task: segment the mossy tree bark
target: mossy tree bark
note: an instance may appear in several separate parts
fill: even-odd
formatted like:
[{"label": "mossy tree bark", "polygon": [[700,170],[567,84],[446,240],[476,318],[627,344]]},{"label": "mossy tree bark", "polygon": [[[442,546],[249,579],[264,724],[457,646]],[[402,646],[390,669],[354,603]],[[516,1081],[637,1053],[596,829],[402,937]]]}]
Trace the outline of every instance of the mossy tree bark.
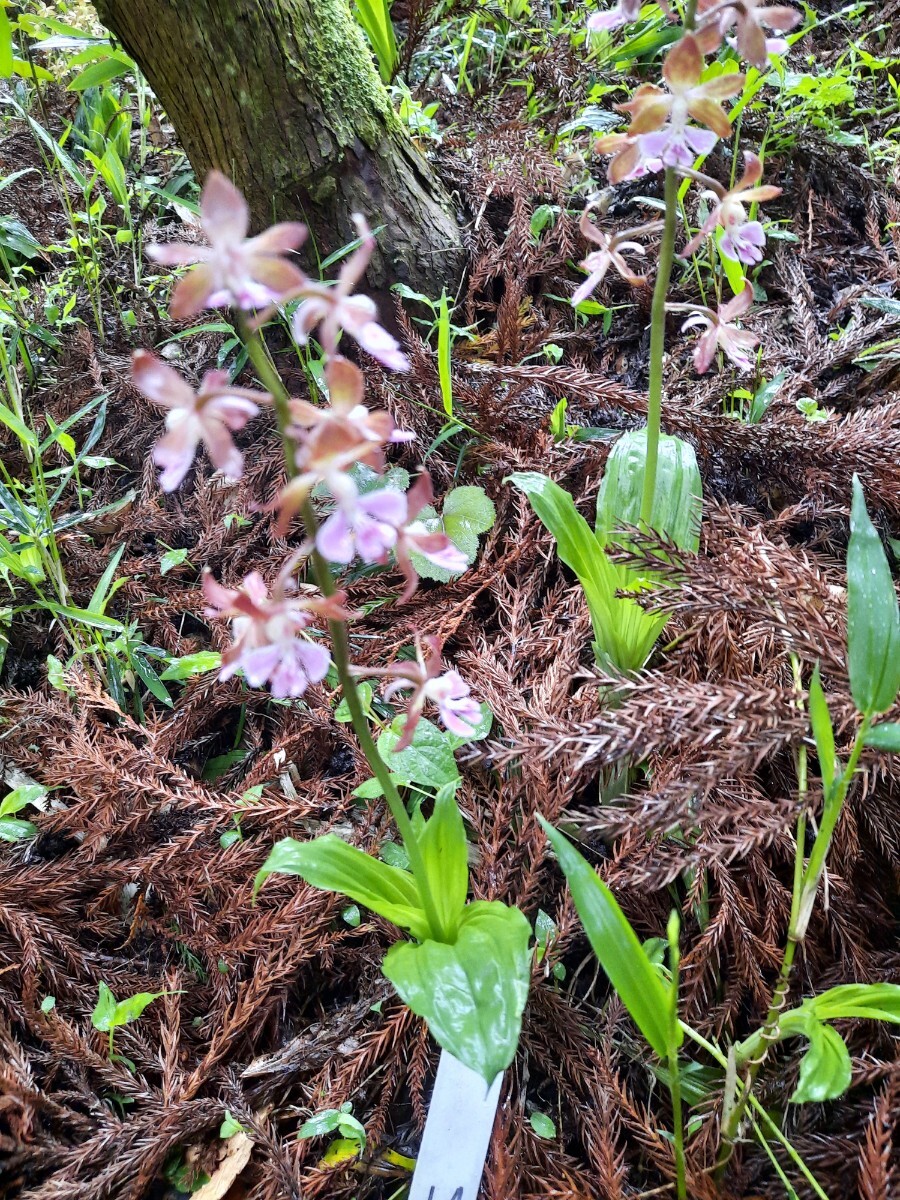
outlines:
[{"label": "mossy tree bark", "polygon": [[394,113],[363,36],[345,0],[95,0],[98,13],[142,69],[167,112],[200,180],[213,166],[226,173],[246,196],[258,226],[285,219],[306,220],[322,258],[356,236],[349,218],[355,210],[364,213],[372,226],[385,225],[379,237],[380,257],[370,266],[369,285],[377,289],[399,280],[433,293],[457,283],[464,262],[459,231],[450,200]]}]

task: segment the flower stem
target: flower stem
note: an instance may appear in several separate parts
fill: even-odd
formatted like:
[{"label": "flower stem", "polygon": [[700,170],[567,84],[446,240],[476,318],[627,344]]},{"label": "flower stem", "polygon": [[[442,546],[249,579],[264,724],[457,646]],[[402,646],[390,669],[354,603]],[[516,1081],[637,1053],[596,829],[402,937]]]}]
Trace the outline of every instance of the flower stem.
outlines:
[{"label": "flower stem", "polygon": [[642,525],[650,527],[656,487],[660,433],[665,335],[666,303],[673,265],[677,216],[677,208],[679,180],[675,170],[666,168],[664,179],[665,216],[651,310],[650,355],[648,388],[647,441],[640,515]]},{"label": "flower stem", "polygon": [[[786,1002],[791,972],[797,949],[803,943],[836,824],[859,761],[872,718],[864,715],[856,735],[846,767],[826,794],[821,822],[808,861],[803,863],[806,822],[805,810],[798,818],[796,860],[787,940],[780,970],[763,1027],[742,1044],[740,1059],[747,1067],[743,1082],[743,1090],[723,1126],[721,1147],[715,1175],[720,1179],[733,1152],[735,1138],[755,1081],[772,1045],[779,1039],[779,1021]],[[800,796],[806,798],[806,753],[799,761]]]},{"label": "flower stem", "polygon": [[[353,672],[346,621],[331,619],[329,623],[333,659],[360,746],[380,786],[401,836],[429,926],[437,941],[450,941],[453,931],[444,927],[430,888],[428,875],[420,845],[403,801],[391,776],[391,772],[378,750],[370,731]],[[296,447],[290,432],[290,397],[258,329],[252,329],[243,314],[238,314],[238,330],[259,380],[272,396],[278,425],[283,444],[287,474],[291,478],[296,475],[295,455]],[[325,559],[313,547],[310,556],[314,577],[324,597],[333,597],[339,589]],[[317,521],[311,501],[307,496],[300,510],[307,537],[313,543],[317,529]]]}]

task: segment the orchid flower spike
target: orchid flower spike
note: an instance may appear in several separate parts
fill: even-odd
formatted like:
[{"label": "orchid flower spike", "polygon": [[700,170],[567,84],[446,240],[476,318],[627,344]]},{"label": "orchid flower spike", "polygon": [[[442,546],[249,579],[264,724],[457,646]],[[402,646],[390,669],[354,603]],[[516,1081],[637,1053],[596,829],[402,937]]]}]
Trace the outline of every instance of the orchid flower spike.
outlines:
[{"label": "orchid flower spike", "polygon": [[298,267],[283,256],[298,248],[306,238],[306,227],[298,222],[276,224],[256,237],[248,238],[250,218],[247,204],[240,192],[223,174],[214,170],[208,176],[200,199],[201,223],[210,245],[205,247],[184,243],[153,244],[147,247],[148,257],[165,266],[199,263],[175,285],[170,302],[171,315],[177,319],[189,317],[203,309],[232,305],[243,310],[259,308],[278,301],[301,286],[306,278]]},{"label": "orchid flower spike", "polygon": [[341,267],[337,281],[333,286],[313,282],[305,283],[298,293],[304,297],[293,318],[293,332],[298,343],[305,346],[313,329],[320,325],[319,339],[327,356],[336,356],[342,331],[346,332],[370,355],[392,370],[405,371],[409,369],[409,362],[396,341],[377,321],[377,309],[370,297],[354,293],[353,289],[362,279],[376,245],[375,240],[364,218],[356,213],[353,220],[361,240],[360,245]]},{"label": "orchid flower spike", "polygon": [[[639,138],[639,155],[646,160],[659,160],[664,167],[690,167],[697,155],[709,153],[718,137],[730,137],[731,125],[721,101],[740,93],[745,78],[738,74],[724,74],[701,83],[704,59],[700,43],[692,33],[686,33],[666,56],[663,68],[663,77],[668,90],[649,84],[640,85],[630,102],[616,106],[632,115],[627,137]],[[703,125],[702,129],[689,123],[689,117]]]},{"label": "orchid flower spike", "polygon": [[436,705],[441,722],[448,731],[466,739],[478,728],[482,718],[481,708],[471,695],[470,687],[455,669],[442,672],[441,641],[435,636],[416,636],[416,660],[399,662],[387,668],[356,668],[354,673],[360,677],[382,677],[391,680],[381,691],[386,702],[403,689],[413,689],[407,704],[407,716],[401,738],[394,748],[394,752],[399,752],[410,745],[426,703],[430,701]]},{"label": "orchid flower spike", "polygon": [[694,352],[694,365],[699,374],[705,373],[709,368],[718,349],[741,371],[752,370],[753,363],[749,353],[759,344],[759,338],[749,331],[739,328],[734,322],[748,311],[752,304],[753,288],[748,282],[741,292],[726,304],[720,305],[717,312],[704,306],[694,306],[678,304],[666,305],[671,312],[688,310],[691,314],[682,327],[682,332],[698,326],[705,330],[697,342]]},{"label": "orchid flower spike", "polygon": [[167,432],[155,445],[153,455],[155,463],[162,468],[159,483],[164,492],[174,491],[184,479],[193,462],[199,444],[204,445],[215,468],[233,479],[242,477],[243,456],[232,440],[231,433],[241,429],[259,412],[259,405],[271,402],[270,394],[230,385],[226,371],[210,371],[204,375],[199,391],[195,392],[177,371],[147,351],[137,350],[132,358],[132,378],[136,387],[152,402],[167,409],[166,422]]},{"label": "orchid flower spike", "polygon": [[249,687],[262,687],[268,680],[273,695],[278,698],[301,696],[310,684],[320,682],[327,673],[331,660],[326,648],[301,636],[315,618],[346,619],[349,615],[343,607],[341,593],[329,598],[297,595],[291,576],[299,556],[293,555],[278,574],[270,593],[259,572],[251,572],[237,589],[224,588],[208,571],[203,578],[203,592],[209,606],[205,611],[209,618],[229,618],[232,623],[233,642],[223,654],[219,678],[226,680],[242,669]]},{"label": "orchid flower spike", "polygon": [[757,186],[762,176],[762,163],[758,156],[750,152],[745,152],[745,169],[739,181],[732,190],[706,191],[705,196],[717,201],[703,225],[680,253],[683,258],[696,252],[705,238],[711,234],[717,226],[721,226],[724,232],[720,242],[721,251],[730,258],[749,264],[762,262],[765,233],[760,221],[749,221],[745,205],[771,200],[780,195],[783,189],[770,185]]},{"label": "orchid flower spike", "polygon": [[631,229],[609,235],[599,229],[590,216],[590,205],[581,216],[579,226],[585,238],[597,245],[599,249],[588,254],[579,265],[589,274],[571,298],[571,305],[576,306],[589,297],[612,266],[623,279],[634,287],[646,283],[646,277],[633,272],[623,257],[623,252],[644,255],[646,248],[632,239],[637,236],[659,232],[664,222],[653,222]]}]

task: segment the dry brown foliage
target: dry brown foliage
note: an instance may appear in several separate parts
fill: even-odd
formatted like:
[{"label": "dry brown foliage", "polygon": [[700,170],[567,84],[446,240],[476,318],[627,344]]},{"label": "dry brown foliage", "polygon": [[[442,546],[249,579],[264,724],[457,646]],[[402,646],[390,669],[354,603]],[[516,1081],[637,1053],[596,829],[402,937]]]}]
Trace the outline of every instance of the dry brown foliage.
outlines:
[{"label": "dry brown foliage", "polygon": [[[483,1192],[488,1198],[664,1196],[672,1162],[667,1104],[645,1049],[596,965],[534,816],[565,823],[613,887],[642,937],[659,936],[674,903],[683,920],[685,1015],[709,1037],[741,1037],[761,1020],[779,961],[788,909],[797,804],[794,753],[810,736],[792,681],[790,655],[821,666],[844,743],[853,722],[844,661],[843,557],[850,476],[859,471],[875,518],[896,533],[900,512],[900,408],[894,362],[866,374],[853,362],[860,350],[896,331],[897,321],[860,304],[874,282],[897,283],[897,197],[842,157],[842,194],[821,192],[822,147],[803,148],[788,195],[802,239],[765,274],[769,302],[758,319],[768,379],[783,368],[789,379],[760,426],[721,415],[730,376],[694,377],[684,341],[672,338],[663,425],[695,445],[707,489],[702,549],[697,559],[675,562],[660,597],[673,615],[646,673],[615,689],[592,668],[586,606],[523,498],[501,482],[512,469],[542,469],[570,490],[589,514],[607,453],[604,442],[552,444],[545,417],[564,395],[570,422],[627,429],[643,421],[648,296],[608,280],[600,299],[630,304],[606,339],[545,296],[571,293],[578,230],[565,214],[538,241],[529,230],[538,203],[573,207],[569,180],[513,113],[462,151],[450,138],[441,153],[445,175],[469,198],[472,263],[464,311],[482,332],[454,358],[455,403],[477,430],[463,467],[495,500],[499,516],[475,568],[449,586],[424,585],[407,606],[375,606],[353,629],[358,658],[388,660],[418,631],[434,633],[496,717],[494,736],[467,756],[461,802],[476,850],[472,894],[551,914],[560,931],[534,976],[519,1055],[506,1080]],[[292,706],[205,676],[188,683],[170,710],[152,704],[145,726],[120,712],[84,668],[68,674],[68,693],[47,687],[44,657],[63,651],[58,630],[17,622],[3,680],[0,760],[7,781],[20,772],[54,790],[37,838],[0,854],[0,1180],[23,1200],[131,1200],[161,1196],[164,1165],[187,1148],[199,1169],[214,1166],[225,1107],[250,1129],[256,1148],[239,1193],[255,1200],[393,1195],[404,1175],[383,1158],[385,1148],[416,1153],[436,1050],[379,974],[395,931],[374,917],[354,929],[341,919],[342,899],[274,877],[253,907],[250,882],[275,838],[334,829],[373,852],[393,834],[384,810],[351,798],[368,769],[324,686]],[[103,450],[125,468],[96,475],[96,506],[133,485],[134,505],[62,544],[76,602],[85,603],[116,546],[126,545],[113,613],[136,619],[147,641],[177,655],[223,644],[224,631],[205,624],[196,571],[205,564],[230,584],[255,567],[271,578],[287,550],[257,506],[275,496],[281,477],[277,437],[260,423],[246,479],[227,488],[201,468],[176,496],[160,496],[148,456],[160,419],[128,383],[126,354],[98,347],[84,329],[72,340],[55,386],[30,400],[60,421],[99,388],[111,393]],[[828,866],[828,903],[819,906],[792,987],[795,997],[847,980],[900,980],[896,930],[900,856],[900,788],[888,761],[871,755],[851,793]],[[785,1107],[796,1073],[795,1046],[778,1053],[763,1074],[763,1092],[830,1196],[885,1200],[897,1195],[898,1057],[890,1031],[849,1023],[855,1086],[832,1106]],[[710,1182],[720,1081],[710,1078],[703,1129],[688,1143],[692,1196],[778,1197],[781,1186],[760,1148],[743,1145],[719,1194]],[[401,312],[413,372],[389,380],[367,363],[371,392],[429,446],[440,405],[434,354]],[[321,1146],[295,1138],[307,1114],[351,1100],[371,1139],[360,1169],[322,1169]],[[110,1060],[89,1019],[102,980],[120,997],[145,989],[175,992],[116,1036],[136,1071]],[[400,578],[389,572],[350,582],[355,606],[398,593]],[[634,767],[629,795],[601,804],[599,783],[625,763]],[[195,375],[215,356],[210,339],[183,341],[181,368]],[[813,397],[833,412],[826,425],[810,425],[794,407],[797,397]],[[526,1119],[535,1108],[555,1116],[559,1140],[539,1140]],[[429,459],[439,493],[454,481],[456,453]],[[160,543],[188,550],[188,564],[161,577]],[[237,747],[243,756],[212,782],[202,779],[210,760]],[[549,340],[566,350],[558,366],[533,358]],[[219,846],[238,814],[244,840]],[[305,381],[287,359],[287,382],[300,393]],[[261,783],[262,798],[242,808],[241,794]],[[560,63],[541,66],[559,83]],[[821,219],[804,224],[812,201]]]}]

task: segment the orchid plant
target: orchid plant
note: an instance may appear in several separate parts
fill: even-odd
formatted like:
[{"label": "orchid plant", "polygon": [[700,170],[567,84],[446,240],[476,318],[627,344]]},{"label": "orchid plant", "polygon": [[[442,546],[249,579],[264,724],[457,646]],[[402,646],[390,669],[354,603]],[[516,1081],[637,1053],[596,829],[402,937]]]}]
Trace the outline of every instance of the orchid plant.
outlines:
[{"label": "orchid plant", "polygon": [[[678,35],[665,56],[659,83],[643,83],[618,109],[629,117],[628,129],[598,138],[596,151],[609,156],[608,179],[614,185],[662,172],[664,183],[664,218],[608,233],[594,219],[595,204],[590,201],[580,220],[580,230],[592,247],[580,264],[586,275],[571,297],[573,307],[581,306],[612,270],[634,288],[648,284],[648,273],[631,265],[648,254],[644,239],[661,234],[651,310],[647,426],[620,436],[609,454],[593,532],[577,510],[571,497],[546,476],[530,472],[511,476],[555,538],[561,558],[578,574],[593,618],[595,657],[603,667],[624,674],[643,667],[666,621],[629,597],[653,587],[653,579],[609,560],[607,549],[629,545],[623,526],[632,525],[655,533],[684,551],[696,552],[702,504],[702,482],[692,446],[660,431],[667,313],[686,313],[681,331],[699,330],[692,357],[697,373],[706,373],[719,355],[743,373],[752,369],[759,338],[741,324],[753,305],[753,288],[744,271],[762,262],[767,233],[756,212],[758,205],[781,195],[778,187],[761,183],[763,166],[760,156],[745,150],[743,173],[728,187],[698,169],[717,143],[731,134],[731,118],[724,104],[742,93],[745,77],[736,70],[710,70],[706,58],[725,44],[757,68],[765,65],[769,55],[785,50],[786,42],[766,36],[766,28],[785,34],[800,20],[800,14],[787,6],[763,7],[750,0],[688,0]],[[723,269],[715,278],[716,305],[669,302],[683,182],[699,185],[708,210],[679,254],[688,259],[712,239]],[[640,0],[619,0],[614,8],[592,15],[587,22],[591,32],[606,32],[641,19]],[[668,17],[675,17],[666,0],[658,0]],[[725,282],[735,295],[722,296]]]},{"label": "orchid plant", "polygon": [[[509,1064],[516,1049],[530,972],[530,925],[519,911],[496,901],[468,902],[468,844],[452,781],[439,789],[427,820],[418,806],[411,815],[397,787],[402,778],[376,747],[356,684],[365,677],[382,679],[386,703],[405,693],[405,717],[388,757],[413,745],[429,705],[457,742],[480,737],[485,712],[458,671],[444,668],[440,640],[416,635],[417,659],[380,667],[354,667],[347,626],[354,616],[333,571],[354,561],[384,565],[392,556],[406,579],[401,604],[417,589],[416,558],[453,573],[464,571],[470,559],[442,531],[429,529],[420,516],[434,498],[430,476],[423,470],[408,493],[390,484],[363,491],[353,471],[384,472],[386,446],[414,440],[384,411],[373,411],[365,404],[365,379],[360,368],[339,352],[344,333],[391,371],[405,371],[409,364],[395,338],[381,325],[372,299],[357,291],[376,243],[363,217],[354,216],[359,241],[333,285],[309,279],[288,256],[304,242],[306,231],[300,224],[279,224],[250,239],[247,202],[223,174],[212,171],[202,192],[200,211],[208,246],[173,244],[149,246],[150,257],[163,264],[192,266],[172,290],[172,315],[187,318],[205,308],[230,307],[263,391],[233,386],[224,372],[209,372],[196,392],[173,368],[143,349],[134,355],[133,382],[148,399],[166,410],[166,432],[153,449],[163,491],[171,492],[183,483],[202,445],[215,468],[232,478],[240,478],[244,459],[232,438],[266,407],[273,408],[284,448],[287,482],[271,507],[278,510],[276,530],[283,535],[299,514],[307,536],[269,584],[255,571],[233,588],[204,573],[203,586],[207,617],[230,621],[232,640],[222,656],[220,678],[242,674],[249,687],[266,687],[279,699],[297,699],[335,670],[357,737],[399,831],[409,870],[386,864],[330,834],[304,842],[287,837],[275,845],[257,876],[255,892],[273,872],[300,875],[308,884],[344,894],[407,931],[415,941],[394,946],[385,957],[384,971],[411,1010],[425,1018],[439,1043],[489,1083]],[[299,345],[316,333],[325,356],[324,379],[329,402],[323,405],[290,396],[266,347],[262,330],[273,311],[298,298],[291,328]],[[313,501],[313,488],[330,491],[334,509],[320,522]]]},{"label": "orchid plant", "polygon": [[[598,153],[612,155],[607,174],[613,185],[651,174],[663,172],[665,210],[651,313],[646,456],[642,468],[641,520],[647,527],[655,510],[659,455],[666,312],[689,310],[683,329],[703,329],[694,357],[695,369],[704,374],[720,351],[742,372],[752,368],[750,353],[759,340],[736,323],[750,311],[753,289],[743,275],[743,267],[761,263],[766,231],[755,215],[756,205],[779,196],[781,188],[760,184],[763,163],[755,153],[745,153],[745,169],[739,181],[729,189],[697,168],[720,140],[731,136],[731,120],[722,103],[740,95],[745,77],[736,71],[708,72],[706,58],[727,43],[739,56],[760,70],[766,66],[769,55],[786,50],[785,40],[766,36],[766,28],[785,34],[801,20],[801,13],[788,6],[763,6],[752,0],[687,0],[679,36],[663,60],[661,84],[640,84],[631,99],[617,107],[631,119],[626,132],[604,135],[595,143]],[[679,212],[679,180],[699,183],[714,206],[680,253],[684,258],[695,253],[709,237],[716,236],[719,255],[729,262],[728,278],[741,280],[731,301],[721,299],[721,280],[717,280],[718,307],[668,304]],[[621,0],[614,9],[592,16],[587,24],[591,30],[608,30],[639,19],[641,4]],[[576,291],[571,302],[577,306],[601,279],[592,253],[581,264],[589,277]],[[611,236],[619,244],[659,228],[655,223]],[[635,283],[630,272],[613,263],[628,282]],[[659,0],[666,14],[675,17],[665,0]],[[667,533],[667,528],[655,524],[656,533]]]}]

